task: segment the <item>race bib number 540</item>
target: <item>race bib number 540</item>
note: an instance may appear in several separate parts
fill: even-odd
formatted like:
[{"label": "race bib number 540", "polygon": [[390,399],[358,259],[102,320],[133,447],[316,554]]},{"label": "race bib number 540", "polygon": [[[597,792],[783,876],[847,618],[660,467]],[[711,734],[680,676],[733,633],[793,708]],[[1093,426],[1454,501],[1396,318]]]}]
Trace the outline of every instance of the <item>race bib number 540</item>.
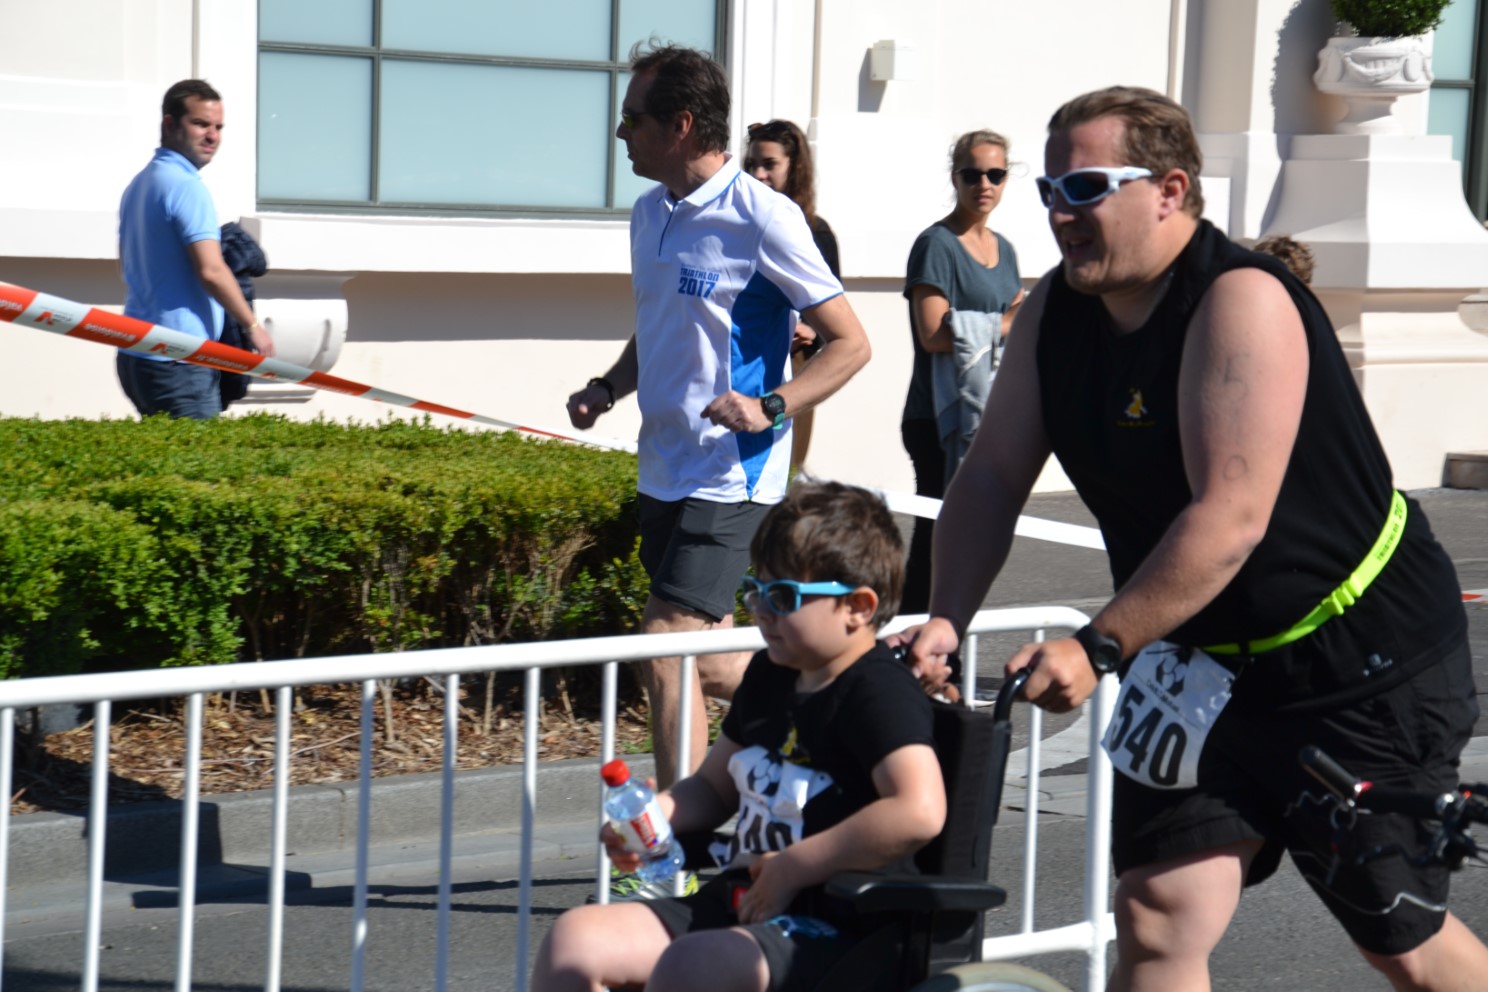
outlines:
[{"label": "race bib number 540", "polygon": [[1102,743],[1116,770],[1141,784],[1160,789],[1184,789],[1196,786],[1200,756],[1216,720],[1230,699],[1234,675],[1201,650],[1160,641],[1148,645],[1137,655],[1123,679],[1114,715]]}]

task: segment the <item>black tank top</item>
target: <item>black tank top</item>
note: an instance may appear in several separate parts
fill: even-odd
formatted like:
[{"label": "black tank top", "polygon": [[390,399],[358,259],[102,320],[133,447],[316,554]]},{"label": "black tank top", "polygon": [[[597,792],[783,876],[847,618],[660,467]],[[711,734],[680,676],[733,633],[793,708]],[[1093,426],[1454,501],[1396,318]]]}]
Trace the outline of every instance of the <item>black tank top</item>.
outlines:
[{"label": "black tank top", "polygon": [[[1204,220],[1176,262],[1168,289],[1144,327],[1118,336],[1100,298],[1071,291],[1059,269],[1054,272],[1039,333],[1038,365],[1044,423],[1054,454],[1101,526],[1116,588],[1128,580],[1191,498],[1181,452],[1178,413],[1178,377],[1188,325],[1203,295],[1218,276],[1237,267],[1259,267],[1282,282],[1300,311],[1309,349],[1309,378],[1297,438],[1266,534],[1229,585],[1204,609],[1168,636],[1176,642],[1197,645],[1256,641],[1289,629],[1355,570],[1381,534],[1392,497],[1392,473],[1330,321],[1315,297],[1277,259],[1240,248]],[[1423,656],[1466,626],[1455,574],[1418,506],[1411,504],[1405,534],[1389,565],[1358,604],[1296,644],[1259,656],[1302,697],[1314,702],[1386,688],[1429,660]]]}]

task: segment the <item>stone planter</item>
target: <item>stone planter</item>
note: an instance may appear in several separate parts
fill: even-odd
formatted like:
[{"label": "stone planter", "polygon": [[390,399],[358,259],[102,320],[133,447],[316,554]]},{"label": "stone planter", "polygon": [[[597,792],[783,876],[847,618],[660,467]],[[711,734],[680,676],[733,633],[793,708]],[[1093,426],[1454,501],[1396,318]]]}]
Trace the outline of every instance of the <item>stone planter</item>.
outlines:
[{"label": "stone planter", "polygon": [[1347,106],[1347,113],[1335,127],[1337,134],[1377,134],[1400,133],[1399,121],[1392,114],[1395,100],[1401,95],[1422,92],[1432,84],[1431,58],[1421,37],[1388,38],[1332,37],[1319,53],[1314,82],[1320,91],[1341,97]]}]

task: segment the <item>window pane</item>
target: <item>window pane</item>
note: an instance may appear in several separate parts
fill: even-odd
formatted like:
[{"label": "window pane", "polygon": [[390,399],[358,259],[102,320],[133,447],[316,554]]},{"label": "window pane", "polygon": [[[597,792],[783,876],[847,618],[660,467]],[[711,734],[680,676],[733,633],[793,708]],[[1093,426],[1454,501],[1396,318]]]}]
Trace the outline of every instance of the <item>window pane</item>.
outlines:
[{"label": "window pane", "polygon": [[656,180],[642,178],[633,173],[624,143],[613,135],[617,125],[625,93],[631,77],[629,73],[620,73],[618,79],[610,128],[614,145],[615,167],[613,204],[616,208],[628,210],[642,193],[656,185]]},{"label": "window pane", "polygon": [[367,46],[372,44],[373,0],[259,0],[259,36],[261,41],[272,41]]},{"label": "window pane", "polygon": [[1476,32],[1476,10],[1479,0],[1454,0],[1445,11],[1444,20],[1436,30],[1433,43],[1433,70],[1436,77],[1443,80],[1470,80],[1473,74],[1472,56]]},{"label": "window pane", "polygon": [[1464,163],[1464,176],[1466,172],[1465,162],[1469,124],[1470,90],[1434,88],[1429,92],[1428,113],[1428,133],[1452,136],[1453,158]]},{"label": "window pane", "polygon": [[643,42],[653,35],[664,41],[687,46],[713,53],[715,48],[717,4],[703,0],[621,0],[618,59],[626,62],[631,47],[637,42]]},{"label": "window pane", "polygon": [[611,27],[610,0],[545,0],[541,3],[482,0],[383,0],[382,39],[383,48],[451,53],[594,60],[609,60]]},{"label": "window pane", "polygon": [[544,69],[383,60],[379,144],[379,199],[386,201],[444,204],[604,207],[610,73],[602,71]]},{"label": "window pane", "polygon": [[258,192],[260,197],[331,201],[370,200],[371,90],[371,59],[269,52],[259,56],[259,101]]}]

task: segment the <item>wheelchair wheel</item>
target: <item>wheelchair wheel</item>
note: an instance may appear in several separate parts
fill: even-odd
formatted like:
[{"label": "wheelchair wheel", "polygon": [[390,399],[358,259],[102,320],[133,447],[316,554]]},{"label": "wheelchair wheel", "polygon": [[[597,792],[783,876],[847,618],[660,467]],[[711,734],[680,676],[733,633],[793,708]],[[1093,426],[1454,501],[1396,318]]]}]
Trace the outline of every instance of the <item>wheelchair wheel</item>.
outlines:
[{"label": "wheelchair wheel", "polygon": [[915,986],[912,992],[1071,992],[1067,987],[1040,972],[1018,965],[999,962],[984,962],[958,966]]}]

